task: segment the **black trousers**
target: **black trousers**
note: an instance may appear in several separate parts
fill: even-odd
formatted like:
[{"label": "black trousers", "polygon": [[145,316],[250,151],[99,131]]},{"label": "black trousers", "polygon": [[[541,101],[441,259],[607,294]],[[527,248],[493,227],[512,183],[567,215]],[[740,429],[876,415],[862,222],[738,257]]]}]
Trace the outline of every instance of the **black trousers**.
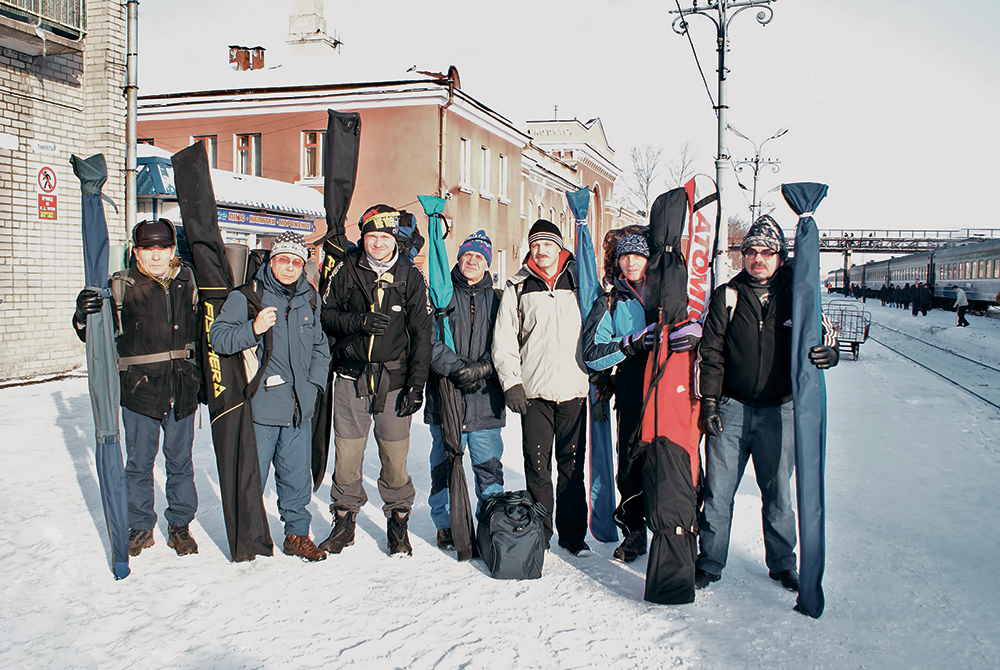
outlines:
[{"label": "black trousers", "polygon": [[968,306],[966,305],[961,305],[957,307],[958,326],[968,326],[969,322],[966,320],[965,316]]},{"label": "black trousers", "polygon": [[628,457],[641,420],[641,408],[643,400],[643,381],[641,373],[638,377],[623,377],[620,372],[616,383],[615,407],[617,414],[617,469],[616,484],[620,497],[620,501],[614,512],[614,521],[626,536],[644,526],[646,521],[645,508],[645,498],[643,494],[642,473],[645,455],[640,455],[630,466]]},{"label": "black trousers", "polygon": [[[550,511],[555,510],[555,526],[563,543],[573,546],[583,543],[586,535],[588,510],[584,480],[584,469],[586,449],[586,398],[557,402],[536,398],[529,400],[529,409],[522,417],[522,441],[527,491]],[[554,441],[557,480],[554,496],[551,468]],[[546,539],[550,539],[553,533],[552,516],[545,519]]]}]

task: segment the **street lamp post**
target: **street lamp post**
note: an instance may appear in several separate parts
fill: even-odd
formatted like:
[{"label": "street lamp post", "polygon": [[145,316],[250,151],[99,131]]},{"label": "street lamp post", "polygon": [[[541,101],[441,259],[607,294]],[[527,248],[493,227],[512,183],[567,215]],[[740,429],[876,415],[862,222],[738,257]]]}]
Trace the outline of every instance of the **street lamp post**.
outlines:
[{"label": "street lamp post", "polygon": [[779,171],[780,162],[775,159],[761,159],[761,153],[764,145],[769,141],[780,137],[787,133],[788,129],[781,129],[758,145],[731,125],[727,125],[729,130],[754,145],[755,151],[754,158],[734,161],[735,171],[741,171],[744,166],[750,166],[753,171],[753,195],[750,207],[751,215],[751,223],[759,217],[762,205],[757,202],[757,195],[758,177],[761,166],[770,166],[775,174]]},{"label": "street lamp post", "polygon": [[722,223],[718,232],[718,243],[719,255],[715,258],[714,271],[717,283],[727,281],[730,275],[728,259],[728,223],[725,206],[727,201],[726,195],[730,158],[726,144],[727,114],[728,108],[726,90],[727,71],[725,58],[729,48],[729,24],[735,16],[747,9],[760,8],[755,17],[760,25],[766,25],[773,19],[773,10],[769,5],[778,0],[710,0],[703,6],[698,5],[699,0],[692,0],[692,7],[670,10],[669,14],[678,14],[672,23],[672,30],[681,35],[686,35],[688,31],[687,17],[691,15],[705,16],[716,25],[717,33],[718,73],[718,99],[715,107],[718,124],[718,148],[716,160],[716,180],[719,193],[719,205]]}]

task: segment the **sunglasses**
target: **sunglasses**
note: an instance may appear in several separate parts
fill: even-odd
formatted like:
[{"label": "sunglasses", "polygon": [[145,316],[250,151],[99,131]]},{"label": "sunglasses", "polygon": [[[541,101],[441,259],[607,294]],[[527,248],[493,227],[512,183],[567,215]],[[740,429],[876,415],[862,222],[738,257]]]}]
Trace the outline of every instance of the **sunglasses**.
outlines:
[{"label": "sunglasses", "polygon": [[296,269],[300,269],[304,267],[305,262],[301,259],[297,257],[287,257],[282,255],[275,258],[274,260],[278,265],[291,266]]},{"label": "sunglasses", "polygon": [[748,258],[758,257],[765,261],[769,260],[777,253],[772,250],[768,249],[756,250],[752,248],[747,249],[742,251],[743,257]]}]

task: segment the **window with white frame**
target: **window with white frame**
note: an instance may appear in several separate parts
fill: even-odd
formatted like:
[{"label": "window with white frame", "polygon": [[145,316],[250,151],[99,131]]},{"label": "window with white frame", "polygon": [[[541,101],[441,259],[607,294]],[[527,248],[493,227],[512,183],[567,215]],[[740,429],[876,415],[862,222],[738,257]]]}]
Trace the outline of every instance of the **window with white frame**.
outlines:
[{"label": "window with white frame", "polygon": [[491,149],[485,146],[481,146],[481,155],[480,188],[479,186],[480,195],[484,197],[491,197],[490,182],[491,174]]},{"label": "window with white frame", "polygon": [[236,134],[235,151],[234,172],[241,174],[257,176],[261,176],[261,134]]},{"label": "window with white frame", "polygon": [[499,154],[498,159],[498,198],[502,201],[509,202],[508,187],[508,157],[502,154]]},{"label": "window with white frame", "polygon": [[209,166],[214,169],[218,169],[217,152],[217,135],[204,135],[200,136],[191,136],[191,145],[201,140],[204,144]]},{"label": "window with white frame", "polygon": [[471,188],[470,184],[471,180],[470,176],[471,168],[471,141],[466,138],[461,138],[460,143],[460,153],[459,166],[460,170],[459,179],[459,185],[467,190]]},{"label": "window with white frame", "polygon": [[302,134],[301,169],[301,179],[314,179],[323,177],[324,173],[325,151],[325,131],[317,130],[303,130]]}]

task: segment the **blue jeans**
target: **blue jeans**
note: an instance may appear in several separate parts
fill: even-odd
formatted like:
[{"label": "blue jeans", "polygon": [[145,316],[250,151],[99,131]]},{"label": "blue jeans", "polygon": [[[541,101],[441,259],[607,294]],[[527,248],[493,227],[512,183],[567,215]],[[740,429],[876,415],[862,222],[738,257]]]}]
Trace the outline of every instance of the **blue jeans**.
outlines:
[{"label": "blue jeans", "polygon": [[122,407],[122,418],[124,426],[127,458],[125,467],[130,529],[149,530],[154,528],[157,518],[154,507],[154,464],[159,448],[160,431],[163,431],[163,449],[166,478],[165,492],[168,504],[164,514],[170,526],[187,526],[194,518],[198,503],[194,480],[192,449],[194,434],[194,413],[177,422],[173,410],[162,420],[146,416]]},{"label": "blue jeans", "polygon": [[312,477],[311,472],[311,424],[307,421],[301,427],[254,424],[262,490],[268,478],[270,464],[274,464],[276,492],[281,521],[284,525],[286,535],[309,535],[311,515],[307,508],[311,498]]},{"label": "blue jeans", "polygon": [[735,494],[743,475],[749,458],[753,458],[754,469],[762,500],[762,517],[766,564],[771,573],[797,568],[797,561],[794,551],[796,540],[796,520],[791,498],[791,478],[794,462],[793,407],[791,401],[779,406],[753,407],[723,396],[718,407],[724,431],[717,437],[708,436],[706,442],[705,476],[703,496],[704,506],[699,518],[700,553],[697,562],[697,569],[716,575],[721,573],[727,562]]},{"label": "blue jeans", "polygon": [[[477,515],[483,501],[490,496],[503,492],[503,471],[501,462],[503,447],[500,428],[462,433],[462,443],[472,463],[478,501]],[[431,481],[431,493],[428,500],[431,510],[431,517],[437,529],[451,528],[449,490],[451,467],[447,459],[440,425],[429,425],[432,438],[432,447],[430,453]]]}]

